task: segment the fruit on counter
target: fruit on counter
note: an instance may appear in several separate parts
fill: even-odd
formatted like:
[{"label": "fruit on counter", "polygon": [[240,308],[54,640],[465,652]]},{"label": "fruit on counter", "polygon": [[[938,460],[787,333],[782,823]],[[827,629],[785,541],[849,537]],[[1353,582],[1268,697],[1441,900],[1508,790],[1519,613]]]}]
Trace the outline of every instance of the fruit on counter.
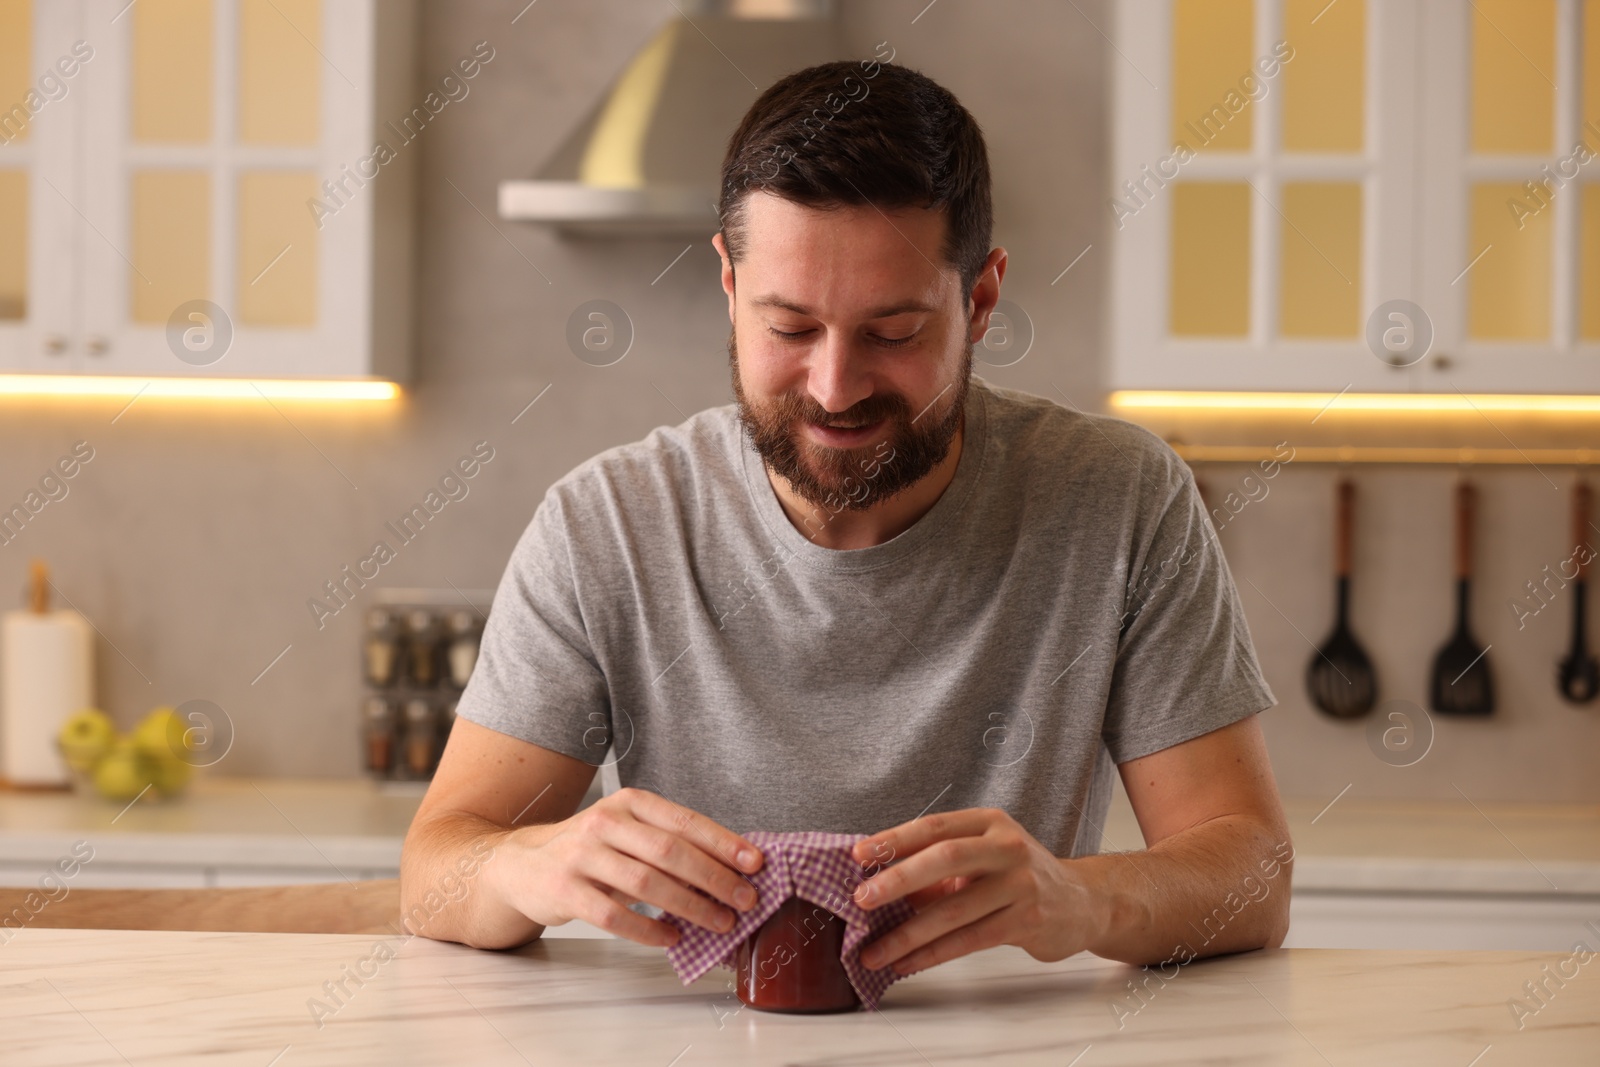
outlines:
[{"label": "fruit on counter", "polygon": [[182,791],[192,776],[193,766],[179,759],[169,758],[150,760],[150,782],[158,792],[165,796],[174,795]]},{"label": "fruit on counter", "polygon": [[111,748],[117,736],[114,724],[105,713],[94,708],[83,708],[69,717],[63,725],[58,737],[58,743],[64,758],[70,768],[79,773],[90,773],[96,764]]},{"label": "fruit on counter", "polygon": [[97,762],[92,773],[92,780],[97,790],[108,799],[121,801],[134,799],[150,785],[154,768],[150,759],[140,752],[134,741],[128,738],[118,738],[107,753]]},{"label": "fruit on counter", "polygon": [[179,759],[190,750],[182,723],[172,707],[159,707],[152,710],[138,725],[131,736],[137,748],[148,757],[159,760]]},{"label": "fruit on counter", "polygon": [[197,747],[173,707],[160,707],[153,709],[128,737],[119,736],[110,718],[96,709],[86,708],[72,716],[63,727],[57,739],[64,758],[82,782],[87,781],[105,798],[118,801],[131,800],[150,788],[167,797],[181,792],[193,775],[191,756]]}]

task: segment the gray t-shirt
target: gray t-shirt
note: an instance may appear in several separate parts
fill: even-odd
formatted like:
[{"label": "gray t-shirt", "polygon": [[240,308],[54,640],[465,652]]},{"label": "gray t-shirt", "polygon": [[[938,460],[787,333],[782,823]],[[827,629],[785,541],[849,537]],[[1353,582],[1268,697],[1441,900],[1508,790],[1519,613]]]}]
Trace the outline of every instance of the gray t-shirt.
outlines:
[{"label": "gray t-shirt", "polygon": [[973,380],[957,473],[935,505],[911,528],[884,544],[854,551],[822,548],[789,522],[730,404],[587,460],[550,488],[508,563],[458,715],[486,727],[596,765],[614,762],[619,782],[665,795],[735,830],[874,832],[935,809],[1003,808],[1059,857],[1098,853],[1115,767],[1259,712],[1276,702],[1260,673],[1231,576],[1188,469],[1159,438],[1131,424]]}]

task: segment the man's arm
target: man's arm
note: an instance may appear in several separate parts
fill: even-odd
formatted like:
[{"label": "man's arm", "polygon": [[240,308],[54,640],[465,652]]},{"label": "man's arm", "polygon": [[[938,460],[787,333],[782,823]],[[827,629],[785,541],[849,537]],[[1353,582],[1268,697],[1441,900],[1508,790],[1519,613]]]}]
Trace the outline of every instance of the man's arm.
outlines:
[{"label": "man's arm", "polygon": [[1103,957],[1136,964],[1179,962],[1214,954],[1281,945],[1288,930],[1290,879],[1293,851],[1257,717],[1251,717],[1119,767],[1148,847],[1143,851],[1064,859],[1055,857],[1003,812],[983,808],[925,816],[857,842],[854,857],[864,864],[899,860],[864,883],[856,901],[868,908],[905,896],[919,909],[917,915],[873,943],[861,957],[870,968],[891,965],[905,974],[994,945],[1015,943],[1040,960],[1058,960],[1086,949]]},{"label": "man's arm", "polygon": [[628,939],[655,946],[671,945],[680,935],[675,927],[632,911],[627,905],[641,900],[712,929],[732,928],[731,907],[748,911],[757,897],[740,872],[754,872],[763,862],[758,849],[712,820],[652,793],[625,787],[578,813],[577,808],[595,772],[593,765],[458,718],[433,780],[407,834],[401,860],[401,913],[410,932],[484,948],[506,948],[538,938],[546,927],[577,918]]},{"label": "man's arm", "polygon": [[1257,715],[1118,767],[1147,846],[1143,852],[1101,854],[1072,861],[1107,906],[1107,917],[1099,936],[1087,948],[1099,956],[1135,964],[1156,964],[1173,958],[1176,945],[1187,944],[1195,957],[1281,945],[1288,931],[1293,848]]}]

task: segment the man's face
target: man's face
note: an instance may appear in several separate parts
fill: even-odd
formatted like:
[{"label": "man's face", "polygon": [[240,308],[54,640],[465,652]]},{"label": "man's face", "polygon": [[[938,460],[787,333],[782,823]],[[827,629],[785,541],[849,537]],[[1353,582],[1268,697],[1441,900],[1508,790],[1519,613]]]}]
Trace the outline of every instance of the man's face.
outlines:
[{"label": "man's face", "polygon": [[795,204],[765,193],[753,193],[746,207],[744,252],[737,268],[737,288],[725,260],[723,277],[734,325],[728,347],[741,420],[763,460],[803,498],[816,505],[864,510],[914,484],[945,459],[960,422],[969,383],[972,357],[971,323],[957,272],[943,263],[944,214],[918,209],[885,212],[868,205],[822,210]]}]

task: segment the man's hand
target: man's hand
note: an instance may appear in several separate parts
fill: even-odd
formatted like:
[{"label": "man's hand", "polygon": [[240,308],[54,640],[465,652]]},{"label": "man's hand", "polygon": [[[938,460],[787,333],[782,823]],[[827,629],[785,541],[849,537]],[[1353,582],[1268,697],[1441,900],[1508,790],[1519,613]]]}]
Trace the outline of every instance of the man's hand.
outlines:
[{"label": "man's hand", "polygon": [[[744,875],[759,869],[764,859],[754,845],[708,818],[649,791],[625,787],[554,826],[530,826],[512,830],[497,846],[496,863],[489,868],[505,903],[546,928],[579,918],[618,936],[650,946],[666,947],[676,943],[680,932],[671,925],[634,912],[625,906],[637,901],[651,904],[709,929],[727,932],[735,922],[729,907],[744,911],[755,905],[757,894]],[[698,888],[714,900],[693,891]]]},{"label": "man's hand", "polygon": [[890,855],[899,861],[873,875],[856,890],[855,902],[869,910],[904,896],[918,913],[865,948],[860,957],[865,966],[878,969],[891,964],[899,974],[909,974],[969,953],[1003,944],[1018,945],[1039,961],[1054,962],[1083,950],[1101,922],[1097,900],[1071,870],[1005,812],[994,809],[970,809],[921,817],[863,839],[855,844],[852,856],[865,866]]}]

